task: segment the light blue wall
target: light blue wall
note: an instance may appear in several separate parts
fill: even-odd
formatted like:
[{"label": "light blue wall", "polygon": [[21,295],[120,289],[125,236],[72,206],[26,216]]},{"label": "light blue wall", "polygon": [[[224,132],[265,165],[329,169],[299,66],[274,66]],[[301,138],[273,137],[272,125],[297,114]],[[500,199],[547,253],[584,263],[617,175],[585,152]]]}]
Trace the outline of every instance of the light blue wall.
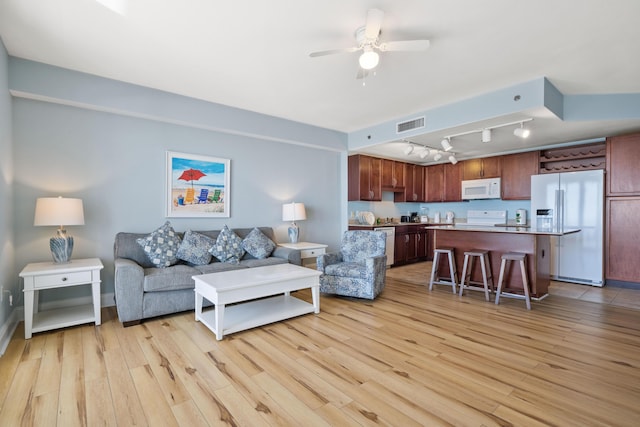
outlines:
[{"label": "light blue wall", "polygon": [[[18,288],[19,282],[16,278],[16,269],[14,265],[14,241],[12,207],[13,187],[12,141],[11,99],[8,89],[8,54],[1,40],[0,43],[0,202],[0,250],[0,284],[5,290],[9,290],[14,296],[18,296]],[[0,307],[0,339],[10,332],[5,329],[9,326],[7,320],[11,315],[14,308],[9,306],[8,295],[4,293]],[[0,341],[0,354],[3,350],[3,343]]]},{"label": "light blue wall", "polygon": [[[85,225],[67,228],[75,240],[74,258],[99,256],[104,264],[102,293],[113,293],[113,240],[118,231],[149,232],[165,222],[165,154],[166,150],[231,159],[231,217],[213,219],[169,218],[176,229],[219,229],[226,224],[230,227],[272,226],[279,241],[286,241],[286,224],[281,219],[281,203],[294,201],[306,203],[308,219],[300,222],[301,240],[326,243],[335,248],[339,243],[344,225],[346,168],[346,135],[302,124],[233,109],[227,111],[221,106],[31,62],[11,58],[9,86],[15,91],[12,104],[13,116],[15,182],[13,186],[14,226],[17,238],[15,264],[19,270],[29,262],[50,260],[48,241],[55,228],[32,226],[36,197],[60,195],[84,199]],[[45,293],[41,298],[45,301],[88,295],[88,289]]]}]

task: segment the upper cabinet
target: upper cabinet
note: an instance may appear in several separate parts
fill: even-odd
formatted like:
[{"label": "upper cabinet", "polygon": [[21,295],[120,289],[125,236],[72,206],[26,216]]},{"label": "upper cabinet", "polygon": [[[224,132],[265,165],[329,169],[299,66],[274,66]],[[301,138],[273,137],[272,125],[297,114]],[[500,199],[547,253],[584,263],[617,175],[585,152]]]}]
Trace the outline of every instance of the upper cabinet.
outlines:
[{"label": "upper cabinet", "polygon": [[640,196],[640,133],[630,135],[608,138],[606,144],[606,183],[607,196]]},{"label": "upper cabinet", "polygon": [[501,176],[501,156],[496,156],[494,157],[466,160],[462,162],[463,168],[463,180],[481,179],[488,178],[495,178]]},{"label": "upper cabinet", "polygon": [[411,164],[404,164],[404,173],[405,181],[404,192],[396,192],[394,195],[394,202],[424,202],[424,186],[425,182],[424,173],[424,167],[419,165]]},{"label": "upper cabinet", "polygon": [[539,151],[531,151],[527,152],[502,156],[501,178],[501,198],[504,200],[531,200],[531,176],[538,174],[539,160]]},{"label": "upper cabinet", "polygon": [[405,163],[386,159],[382,159],[382,181],[381,185],[383,191],[390,191],[399,192],[404,190],[405,184]]},{"label": "upper cabinet", "polygon": [[425,167],[426,184],[425,197],[425,202],[456,202],[462,200],[461,193],[461,184],[463,173],[462,163],[460,162],[455,165],[449,163],[445,164],[441,164]]},{"label": "upper cabinet", "polygon": [[354,155],[348,157],[348,201],[382,201],[382,196],[381,180],[382,176],[382,159],[361,155]]}]

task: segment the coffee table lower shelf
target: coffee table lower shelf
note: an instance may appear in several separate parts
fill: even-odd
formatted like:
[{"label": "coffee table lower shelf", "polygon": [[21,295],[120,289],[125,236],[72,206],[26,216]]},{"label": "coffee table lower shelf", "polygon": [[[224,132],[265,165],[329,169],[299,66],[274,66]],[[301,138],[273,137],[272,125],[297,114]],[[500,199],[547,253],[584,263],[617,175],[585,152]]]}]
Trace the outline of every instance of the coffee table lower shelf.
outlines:
[{"label": "coffee table lower shelf", "polygon": [[221,339],[224,335],[241,331],[310,313],[315,311],[314,305],[297,298],[290,295],[280,295],[272,297],[229,305],[224,307],[224,315],[220,335],[216,326],[216,317],[215,308],[211,307],[203,310],[201,314],[196,313],[196,320],[200,321]]}]

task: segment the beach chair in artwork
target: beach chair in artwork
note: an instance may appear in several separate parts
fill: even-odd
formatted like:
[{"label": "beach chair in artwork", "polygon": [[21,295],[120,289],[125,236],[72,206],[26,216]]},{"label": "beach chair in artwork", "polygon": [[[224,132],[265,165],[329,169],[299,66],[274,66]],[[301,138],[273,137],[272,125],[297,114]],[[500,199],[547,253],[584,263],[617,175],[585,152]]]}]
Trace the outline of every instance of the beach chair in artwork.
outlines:
[{"label": "beach chair in artwork", "polygon": [[212,197],[212,201],[216,203],[220,201],[220,197],[221,191],[220,189],[216,189],[213,194]]},{"label": "beach chair in artwork", "polygon": [[207,201],[209,190],[207,189],[201,189],[201,190],[200,194],[198,198],[198,202],[199,204],[203,203],[207,203]]},{"label": "beach chair in artwork", "polygon": [[186,193],[185,200],[185,204],[190,204],[194,202],[194,193],[195,193],[193,188],[187,188]]}]

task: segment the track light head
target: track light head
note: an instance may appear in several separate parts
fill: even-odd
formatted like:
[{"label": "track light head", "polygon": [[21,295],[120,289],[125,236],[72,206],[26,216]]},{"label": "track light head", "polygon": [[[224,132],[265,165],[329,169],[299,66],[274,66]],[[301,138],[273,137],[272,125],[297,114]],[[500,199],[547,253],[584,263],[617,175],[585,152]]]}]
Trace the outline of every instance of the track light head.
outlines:
[{"label": "track light head", "polygon": [[486,129],[482,130],[482,142],[485,143],[490,142],[492,138],[492,133],[491,129]]},{"label": "track light head", "polygon": [[520,126],[520,127],[515,129],[514,131],[514,135],[520,138],[528,138],[531,132],[530,129],[524,127],[523,121],[522,123],[521,121]]},{"label": "track light head", "polygon": [[458,161],[455,157],[454,155],[450,155],[449,158],[448,158],[451,163],[452,164],[454,165],[458,163]]},{"label": "track light head", "polygon": [[409,144],[404,150],[405,155],[411,155],[414,149],[413,145]]},{"label": "track light head", "polygon": [[446,138],[441,141],[441,144],[444,150],[445,151],[447,152],[452,150],[453,148],[450,143],[450,138]]},{"label": "track light head", "polygon": [[426,147],[424,147],[422,151],[421,151],[419,155],[421,159],[424,159],[430,155],[430,150]]},{"label": "track light head", "polygon": [[437,152],[434,156],[434,161],[438,161],[442,158],[442,154],[439,152]]}]

